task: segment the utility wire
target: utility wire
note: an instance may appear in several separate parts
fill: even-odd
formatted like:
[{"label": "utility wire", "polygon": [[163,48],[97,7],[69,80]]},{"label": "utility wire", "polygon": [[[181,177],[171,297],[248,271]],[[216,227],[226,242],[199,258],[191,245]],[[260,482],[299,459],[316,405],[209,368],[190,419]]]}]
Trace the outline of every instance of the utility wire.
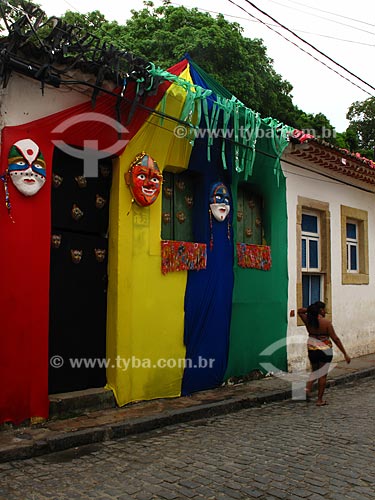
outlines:
[{"label": "utility wire", "polygon": [[[372,24],[364,21],[339,14],[321,9],[320,9],[316,7],[312,7],[306,3],[302,5],[298,2],[291,0],[287,0],[291,3],[308,8],[314,10],[322,12],[339,17],[346,19],[366,25],[373,27],[375,27],[375,24]],[[269,1],[273,1],[275,0],[271,0]],[[274,2],[277,3],[279,2]]]},{"label": "utility wire", "polygon": [[[299,29],[295,29],[296,32],[310,34],[310,35],[322,37],[340,41],[350,43],[368,46],[375,47],[375,44],[367,43],[359,41],[340,38],[320,33],[311,32]],[[217,15],[222,15],[226,18],[231,18],[259,24],[259,21],[255,19],[250,19],[247,17],[224,13],[207,9],[199,8],[195,8],[199,11]],[[186,7],[193,8],[192,6],[188,6],[180,3],[175,2],[171,2],[171,5],[179,7]],[[274,24],[267,23],[266,22],[267,26],[271,26],[275,27],[278,25]]]},{"label": "utility wire", "polygon": [[[256,19],[268,28],[276,33],[290,43],[297,47],[298,49],[307,54],[318,62],[337,74],[342,78],[346,80],[350,83],[358,88],[372,97],[373,96],[371,93],[341,74],[336,70],[325,63],[301,47],[296,43],[292,41],[278,31],[274,29],[266,23],[249,12],[243,7],[239,5],[232,0],[227,0],[232,4],[242,10],[250,16]],[[336,65],[342,68],[342,69],[374,90],[375,88],[354,74],[322,52],[311,44],[303,39],[297,35],[291,30],[285,26],[280,23],[269,15],[260,9],[248,0],[244,0],[264,15],[268,17],[278,24],[281,27],[289,32],[298,39],[312,48],[323,56],[328,59]]]},{"label": "utility wire", "polygon": [[[365,81],[353,73],[345,67],[318,49],[316,47],[297,35],[291,30],[287,27],[258,7],[252,2],[249,0],[245,0],[246,2],[258,11],[275,22],[281,27],[290,33],[304,43],[310,47],[321,55],[326,58],[337,66],[339,67],[375,91],[375,87]],[[232,3],[234,3],[230,0],[228,0]]]},{"label": "utility wire", "polygon": [[[285,7],[289,9],[294,9],[292,10],[297,11],[308,14],[308,15],[320,18],[330,22],[344,26],[349,27],[352,29],[367,33],[373,35],[375,35],[375,33],[370,31],[359,28],[349,24],[340,22],[332,19],[328,19],[327,17],[316,14],[311,13],[307,13],[306,11],[299,9],[294,8],[296,7],[288,6],[275,0],[268,0],[275,4]],[[369,25],[372,26],[374,25]]]}]

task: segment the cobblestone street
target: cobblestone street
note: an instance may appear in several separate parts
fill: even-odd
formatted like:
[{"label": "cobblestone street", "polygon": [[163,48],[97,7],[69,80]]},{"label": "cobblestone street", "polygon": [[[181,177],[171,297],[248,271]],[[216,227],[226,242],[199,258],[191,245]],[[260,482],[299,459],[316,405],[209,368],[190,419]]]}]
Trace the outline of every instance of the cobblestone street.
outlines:
[{"label": "cobblestone street", "polygon": [[0,500],[55,500],[94,499],[98,500],[157,499],[261,499],[314,500],[375,499],[375,423],[375,379],[371,378],[328,389],[326,395],[330,405],[318,408],[314,403],[289,401],[266,405],[218,417],[177,425],[115,441],[92,445],[27,460],[0,464]]}]

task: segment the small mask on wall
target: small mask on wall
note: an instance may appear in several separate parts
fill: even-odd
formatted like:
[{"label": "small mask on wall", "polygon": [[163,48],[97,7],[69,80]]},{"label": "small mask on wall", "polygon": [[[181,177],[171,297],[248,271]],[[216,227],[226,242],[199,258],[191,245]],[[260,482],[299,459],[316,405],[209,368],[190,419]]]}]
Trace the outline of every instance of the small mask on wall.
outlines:
[{"label": "small mask on wall", "polygon": [[57,249],[60,247],[62,239],[62,236],[58,234],[52,234],[51,239],[51,244],[53,248]]},{"label": "small mask on wall", "polygon": [[22,139],[14,144],[9,151],[8,160],[8,169],[10,177],[15,187],[25,196],[33,196],[43,187],[46,181],[46,166],[44,158],[37,144],[30,139]]},{"label": "small mask on wall", "polygon": [[83,216],[84,214],[82,210],[77,206],[79,205],[73,204],[73,206],[71,212],[72,217],[75,221],[79,221]]},{"label": "small mask on wall", "polygon": [[186,216],[184,212],[183,211],[179,211],[176,213],[176,217],[179,223],[182,224],[185,222],[186,218]]},{"label": "small mask on wall", "polygon": [[81,261],[83,255],[83,251],[81,250],[75,249],[71,249],[71,258],[73,263],[75,264],[79,264]]},{"label": "small mask on wall", "polygon": [[106,255],[106,249],[99,249],[95,248],[94,250],[95,254],[95,257],[98,262],[104,262]]},{"label": "small mask on wall", "polygon": [[141,152],[132,163],[129,170],[125,175],[125,180],[131,191],[134,201],[139,205],[144,207],[153,204],[156,200],[160,192],[163,179],[163,177],[155,160],[150,156],[143,152]]},{"label": "small mask on wall", "polygon": [[52,177],[52,183],[54,188],[56,188],[60,187],[63,181],[63,177],[57,174],[53,174]]},{"label": "small mask on wall", "polygon": [[104,207],[107,201],[107,200],[100,195],[98,194],[96,194],[96,208],[100,209]]},{"label": "small mask on wall", "polygon": [[165,224],[169,224],[171,221],[171,213],[169,212],[163,212],[162,217],[163,223]]},{"label": "small mask on wall", "polygon": [[248,207],[251,209],[255,208],[256,205],[254,200],[253,199],[249,199],[251,200],[248,200]]},{"label": "small mask on wall", "polygon": [[83,176],[77,176],[76,175],[75,180],[77,183],[79,188],[86,188],[87,186],[87,179]]},{"label": "small mask on wall", "polygon": [[230,211],[230,195],[227,187],[221,182],[216,182],[218,183],[213,184],[210,191],[210,209],[214,218],[219,222],[223,222],[227,217]]},{"label": "small mask on wall", "polygon": [[183,180],[179,179],[176,182],[176,186],[179,191],[184,191],[185,189],[185,182]]},{"label": "small mask on wall", "polygon": [[193,205],[194,201],[193,196],[189,195],[187,195],[183,198],[185,199],[185,203],[186,205],[189,209],[193,207]]},{"label": "small mask on wall", "polygon": [[100,165],[99,168],[100,175],[105,178],[109,177],[111,170],[109,166],[104,165]]},{"label": "small mask on wall", "polygon": [[173,189],[170,187],[165,186],[164,189],[164,193],[165,197],[169,199],[171,198],[173,193]]}]

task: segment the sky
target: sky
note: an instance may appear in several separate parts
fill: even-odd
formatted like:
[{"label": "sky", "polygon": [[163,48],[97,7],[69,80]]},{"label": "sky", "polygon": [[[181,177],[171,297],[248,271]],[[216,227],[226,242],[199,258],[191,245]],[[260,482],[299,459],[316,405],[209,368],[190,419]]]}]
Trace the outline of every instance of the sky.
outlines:
[{"label": "sky", "polygon": [[[317,49],[319,53],[253,7],[248,0],[178,0],[171,5],[210,11],[214,17],[220,12],[231,22],[238,22],[243,28],[243,36],[251,38],[261,38],[267,48],[267,54],[272,59],[274,70],[293,85],[292,95],[294,104],[307,113],[323,113],[335,128],[337,132],[344,132],[348,125],[346,117],[349,106],[356,101],[363,101],[371,96],[375,96],[375,0],[357,0],[353,2],[338,0],[315,0],[311,2],[300,0],[250,0],[253,4]],[[36,0],[49,16],[60,16],[68,10],[84,14],[98,9],[109,21],[115,20],[120,24],[124,24],[131,15],[130,9],[139,10],[143,8],[143,0],[129,0],[120,3],[116,0]],[[363,81],[356,78],[334,63],[341,65]],[[161,5],[161,0],[153,0],[155,6]],[[284,36],[276,34],[275,29]],[[328,69],[326,65],[330,66],[334,71]],[[328,56],[333,62],[323,56]],[[288,38],[292,43],[282,37]]]}]

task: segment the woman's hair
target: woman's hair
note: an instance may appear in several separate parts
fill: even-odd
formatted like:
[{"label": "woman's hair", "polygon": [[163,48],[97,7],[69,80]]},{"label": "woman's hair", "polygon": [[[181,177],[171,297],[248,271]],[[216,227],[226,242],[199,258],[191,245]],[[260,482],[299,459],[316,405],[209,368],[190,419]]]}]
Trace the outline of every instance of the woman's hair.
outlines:
[{"label": "woman's hair", "polygon": [[307,314],[307,324],[315,328],[319,328],[319,322],[318,317],[321,309],[325,309],[325,305],[322,301],[318,301],[308,306],[306,314]]}]

